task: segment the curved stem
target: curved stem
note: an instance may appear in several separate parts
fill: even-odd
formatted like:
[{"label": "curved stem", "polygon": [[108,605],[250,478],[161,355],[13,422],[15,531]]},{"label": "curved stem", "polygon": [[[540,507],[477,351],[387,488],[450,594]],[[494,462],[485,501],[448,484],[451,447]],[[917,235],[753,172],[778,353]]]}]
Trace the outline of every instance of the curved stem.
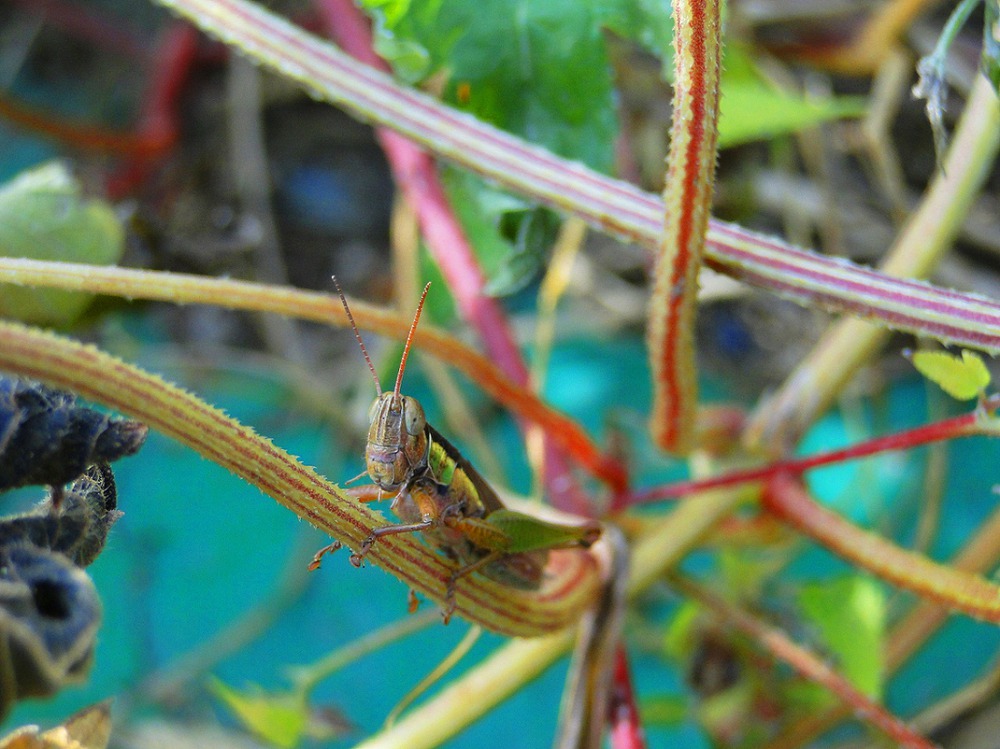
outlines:
[{"label": "curved stem", "polygon": [[[0,322],[0,367],[75,392],[136,418],[154,429],[190,447],[255,486],[301,518],[357,549],[373,528],[386,525],[384,516],[344,494],[339,488],[249,428],[192,395],[150,373],[88,345],[14,323]],[[522,591],[494,583],[480,576],[468,576],[457,583],[457,611],[464,617],[492,631],[517,636],[535,636],[564,628],[576,621],[598,592],[595,558],[580,549],[552,552],[544,585],[538,591]],[[452,570],[442,557],[409,533],[385,538],[373,547],[367,558],[413,588],[438,601],[444,601]]]}]

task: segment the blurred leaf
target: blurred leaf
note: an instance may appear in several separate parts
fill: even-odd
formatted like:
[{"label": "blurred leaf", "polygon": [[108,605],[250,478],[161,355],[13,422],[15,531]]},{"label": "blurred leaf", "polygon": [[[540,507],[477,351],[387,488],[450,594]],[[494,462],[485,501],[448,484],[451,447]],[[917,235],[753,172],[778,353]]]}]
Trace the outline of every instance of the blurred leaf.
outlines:
[{"label": "blurred leaf", "polygon": [[655,0],[613,0],[601,6],[602,22],[605,28],[622,37],[636,42],[660,58],[665,81],[672,82],[674,73],[673,54],[673,22],[670,4]]},{"label": "blurred leaf", "polygon": [[949,395],[958,400],[969,400],[977,397],[990,383],[991,376],[982,359],[976,353],[962,349],[961,356],[943,351],[915,351],[909,356],[915,367],[922,375],[942,388]]},{"label": "blurred leaf", "polygon": [[507,213],[501,221],[501,233],[512,238],[512,246],[503,263],[487,284],[486,292],[493,296],[509,296],[523,289],[540,274],[546,265],[558,232],[559,218],[552,212],[543,208],[534,208],[526,211]]},{"label": "blurred leaf", "polygon": [[822,686],[813,682],[802,680],[793,680],[782,684],[782,695],[785,701],[789,706],[800,714],[807,714],[813,712],[818,712],[829,708],[839,703],[839,699],[832,694],[829,690]]},{"label": "blurred leaf", "polygon": [[731,548],[722,546],[716,560],[718,572],[725,590],[734,592],[743,600],[753,600],[759,597],[763,585],[787,564],[786,556],[774,549],[765,549]]},{"label": "blurred leaf", "polygon": [[823,644],[834,657],[838,668],[851,683],[870,698],[879,699],[882,691],[883,667],[883,644],[886,610],[883,590],[874,579],[857,576],[846,576],[838,579],[805,585],[799,595],[799,602],[803,615],[818,631]]},{"label": "blurred leaf", "polygon": [[269,693],[254,685],[243,691],[234,689],[215,678],[208,683],[211,690],[251,732],[275,746],[289,749],[296,746],[305,734],[310,716],[305,694],[301,692],[289,692]]},{"label": "blurred leaf", "polygon": [[545,265],[558,228],[558,220],[554,214],[544,209],[532,207],[521,199],[494,187],[472,174],[451,168],[442,170],[442,177],[449,200],[488,280],[486,292],[495,296],[513,294],[529,283]]},{"label": "blurred leaf", "polygon": [[722,72],[719,132],[719,147],[728,147],[798,131],[829,120],[861,116],[865,110],[865,100],[860,97],[834,97],[822,99],[806,98],[799,94],[781,90],[766,78],[755,65],[748,50],[736,44],[730,44],[725,47]]},{"label": "blurred leaf", "polygon": [[[450,74],[446,100],[486,121],[538,143],[563,156],[580,160],[605,173],[611,170],[617,126],[612,83],[601,26],[608,14],[600,0],[497,0],[429,0],[422,2],[366,0],[361,4],[376,16],[376,48],[410,82],[445,69]],[[426,65],[413,64],[421,57],[416,48],[426,51]]]},{"label": "blurred leaf", "polygon": [[[119,261],[124,249],[124,231],[111,206],[101,201],[83,199],[79,185],[62,163],[52,162],[27,171],[0,187],[0,255],[6,256],[108,265]],[[91,301],[92,295],[69,291],[17,287],[4,284],[0,286],[0,315],[31,323],[49,325],[65,325],[74,321]]]},{"label": "blurred leaf", "polygon": [[664,652],[670,658],[683,661],[690,656],[694,643],[694,629],[701,611],[701,607],[690,601],[681,604],[675,613],[665,631],[663,640]]},{"label": "blurred leaf", "polygon": [[680,695],[662,695],[643,699],[640,704],[640,713],[644,724],[665,727],[674,727],[683,723],[688,717],[690,709],[688,699]]},{"label": "blurred leaf", "polygon": [[699,721],[712,736],[732,735],[733,731],[752,721],[753,705],[756,698],[755,686],[750,682],[740,682],[732,687],[717,693],[701,701],[698,706]]}]

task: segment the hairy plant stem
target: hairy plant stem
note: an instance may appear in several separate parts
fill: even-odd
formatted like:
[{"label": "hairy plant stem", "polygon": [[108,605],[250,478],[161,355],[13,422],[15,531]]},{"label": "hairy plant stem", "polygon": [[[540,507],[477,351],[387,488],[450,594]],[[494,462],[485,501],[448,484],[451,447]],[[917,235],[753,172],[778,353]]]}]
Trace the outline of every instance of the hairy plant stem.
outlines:
[{"label": "hairy plant stem", "polygon": [[664,192],[664,226],[655,263],[653,289],[648,309],[647,339],[653,383],[653,405],[649,423],[654,442],[665,451],[682,454],[692,449],[697,419],[697,377],[694,346],[694,331],[699,272],[702,265],[715,177],[719,107],[719,78],[721,51],[721,12],[719,0],[677,0],[673,3],[675,63],[675,83],[670,146]]},{"label": "hairy plant stem", "polygon": [[[382,514],[344,494],[339,488],[267,440],[205,402],[150,373],[90,346],[19,324],[0,322],[0,369],[35,378],[54,386],[67,389],[138,419],[154,429],[186,445],[255,486],[295,514],[357,550],[373,528],[387,525]],[[545,584],[537,591],[521,591],[471,574],[456,583],[457,613],[495,632],[517,636],[536,636],[563,629],[576,621],[598,592],[597,564],[590,554],[579,549],[551,552]],[[410,533],[381,538],[366,558],[433,600],[443,602],[452,570],[442,557]]]}]

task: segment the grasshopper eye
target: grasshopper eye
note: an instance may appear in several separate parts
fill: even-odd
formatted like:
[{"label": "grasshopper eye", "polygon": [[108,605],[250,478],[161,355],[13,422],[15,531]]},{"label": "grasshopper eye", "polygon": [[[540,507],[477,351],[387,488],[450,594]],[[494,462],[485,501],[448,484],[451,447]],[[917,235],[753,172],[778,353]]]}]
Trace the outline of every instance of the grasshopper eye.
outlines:
[{"label": "grasshopper eye", "polygon": [[407,396],[403,396],[403,404],[402,402],[406,430],[409,435],[418,436],[422,434],[426,426],[426,418],[422,407],[417,400]]}]

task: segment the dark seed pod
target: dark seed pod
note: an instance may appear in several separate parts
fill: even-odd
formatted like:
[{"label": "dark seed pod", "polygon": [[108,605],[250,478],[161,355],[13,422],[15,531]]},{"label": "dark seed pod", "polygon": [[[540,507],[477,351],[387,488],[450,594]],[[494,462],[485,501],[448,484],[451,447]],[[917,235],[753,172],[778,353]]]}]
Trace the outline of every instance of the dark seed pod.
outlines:
[{"label": "dark seed pod", "polygon": [[122,514],[117,508],[117,496],[114,477],[109,464],[102,463],[90,467],[65,491],[59,508],[55,508],[51,497],[41,503],[32,512],[0,518],[0,546],[24,542],[65,555],[76,564],[82,567],[88,566],[102,550],[111,526]]},{"label": "dark seed pod", "polygon": [[95,588],[87,575],[62,555],[27,544],[0,545],[0,719],[19,698],[51,696],[65,685],[78,682],[86,676],[90,666],[102,610]]},{"label": "dark seed pod", "polygon": [[[57,487],[78,478],[90,464],[110,462],[135,453],[146,439],[147,427],[133,420],[115,418],[78,404],[75,395],[26,380],[0,375],[0,491],[35,484]],[[58,505],[58,493],[54,498]]]}]

